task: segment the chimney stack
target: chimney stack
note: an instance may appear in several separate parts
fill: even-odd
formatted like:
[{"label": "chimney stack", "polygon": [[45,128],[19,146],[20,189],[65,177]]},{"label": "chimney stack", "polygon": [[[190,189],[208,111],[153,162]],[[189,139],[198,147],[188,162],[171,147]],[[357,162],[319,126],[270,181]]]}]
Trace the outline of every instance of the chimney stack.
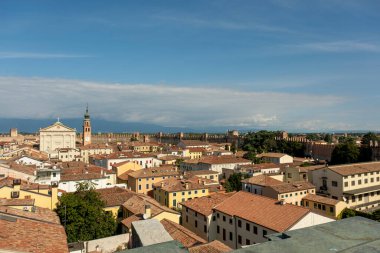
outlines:
[{"label": "chimney stack", "polygon": [[151,217],[151,206],[149,204],[145,204],[145,210],[144,219],[150,219]]}]

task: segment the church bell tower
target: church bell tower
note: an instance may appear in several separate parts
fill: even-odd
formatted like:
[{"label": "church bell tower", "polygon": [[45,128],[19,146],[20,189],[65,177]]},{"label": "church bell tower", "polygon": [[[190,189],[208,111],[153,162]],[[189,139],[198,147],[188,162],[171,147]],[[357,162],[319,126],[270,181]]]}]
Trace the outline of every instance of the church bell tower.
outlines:
[{"label": "church bell tower", "polygon": [[88,104],[86,108],[86,113],[84,114],[83,127],[83,137],[82,142],[84,146],[91,144],[91,125],[90,116],[88,110]]}]

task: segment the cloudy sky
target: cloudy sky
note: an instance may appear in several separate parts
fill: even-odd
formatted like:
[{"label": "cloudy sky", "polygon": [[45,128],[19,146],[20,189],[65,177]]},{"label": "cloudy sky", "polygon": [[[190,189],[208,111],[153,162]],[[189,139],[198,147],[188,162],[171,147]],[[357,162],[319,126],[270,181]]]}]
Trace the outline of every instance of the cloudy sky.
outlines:
[{"label": "cloudy sky", "polygon": [[375,0],[316,0],[312,1],[294,0],[234,0],[115,1],[55,1],[3,0],[0,5],[0,118],[82,118],[85,105],[89,103],[92,117],[125,122],[155,123],[164,126],[198,127],[228,126],[292,130],[380,130],[378,111],[380,104],[380,2]]}]

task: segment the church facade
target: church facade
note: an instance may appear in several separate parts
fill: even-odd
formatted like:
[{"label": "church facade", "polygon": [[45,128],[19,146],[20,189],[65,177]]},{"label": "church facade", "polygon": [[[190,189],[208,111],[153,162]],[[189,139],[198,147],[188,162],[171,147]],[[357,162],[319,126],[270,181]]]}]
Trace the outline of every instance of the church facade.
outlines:
[{"label": "church facade", "polygon": [[41,128],[39,132],[40,136],[40,150],[49,153],[49,154],[57,152],[58,149],[66,148],[70,148],[75,149],[76,145],[76,129],[71,128],[66,126],[58,121],[52,125],[42,129]]}]

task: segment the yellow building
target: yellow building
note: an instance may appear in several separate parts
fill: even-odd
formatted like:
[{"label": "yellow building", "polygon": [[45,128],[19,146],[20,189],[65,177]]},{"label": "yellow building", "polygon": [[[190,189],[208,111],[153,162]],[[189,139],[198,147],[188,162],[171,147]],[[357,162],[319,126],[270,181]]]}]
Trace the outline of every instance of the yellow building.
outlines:
[{"label": "yellow building", "polygon": [[157,143],[147,142],[132,142],[132,144],[128,147],[132,150],[136,152],[146,153],[155,152],[161,151],[162,149],[161,145]]},{"label": "yellow building", "polygon": [[135,192],[149,195],[153,196],[152,192],[153,190],[153,184],[159,182],[168,178],[174,178],[179,177],[180,174],[175,167],[169,165],[169,166],[156,167],[139,170],[132,172],[128,174],[128,188]]},{"label": "yellow building", "polygon": [[154,199],[158,201],[161,204],[166,206],[170,208],[180,208],[179,203],[192,199],[210,195],[209,194],[209,186],[205,184],[201,179],[196,180],[195,178],[191,179],[182,179],[170,178],[154,184]]},{"label": "yellow building", "polygon": [[215,171],[209,170],[195,170],[193,171],[186,171],[184,172],[184,176],[188,178],[195,177],[195,176],[200,178],[212,180],[219,183],[219,173]]},{"label": "yellow building", "polygon": [[58,190],[57,186],[53,186],[34,184],[23,181],[19,179],[7,178],[3,178],[5,179],[0,180],[0,198],[13,199],[34,199],[34,205],[38,207],[49,208],[47,209],[52,209],[56,208],[56,204],[58,203]]},{"label": "yellow building", "polygon": [[205,149],[203,148],[197,147],[193,147],[195,148],[191,148],[187,149],[189,150],[189,155],[190,159],[198,159],[202,157],[204,152],[205,152]]},{"label": "yellow building", "polygon": [[124,162],[117,163],[113,165],[112,164],[112,169],[115,173],[116,171],[117,183],[120,184],[124,183],[127,184],[128,182],[128,174],[134,171],[141,170],[142,168],[142,166],[136,163],[128,161],[124,161]]},{"label": "yellow building", "polygon": [[325,197],[313,194],[308,194],[301,200],[301,205],[312,210],[314,212],[323,215],[335,218],[339,218],[338,217],[341,213],[347,206],[345,202]]}]

